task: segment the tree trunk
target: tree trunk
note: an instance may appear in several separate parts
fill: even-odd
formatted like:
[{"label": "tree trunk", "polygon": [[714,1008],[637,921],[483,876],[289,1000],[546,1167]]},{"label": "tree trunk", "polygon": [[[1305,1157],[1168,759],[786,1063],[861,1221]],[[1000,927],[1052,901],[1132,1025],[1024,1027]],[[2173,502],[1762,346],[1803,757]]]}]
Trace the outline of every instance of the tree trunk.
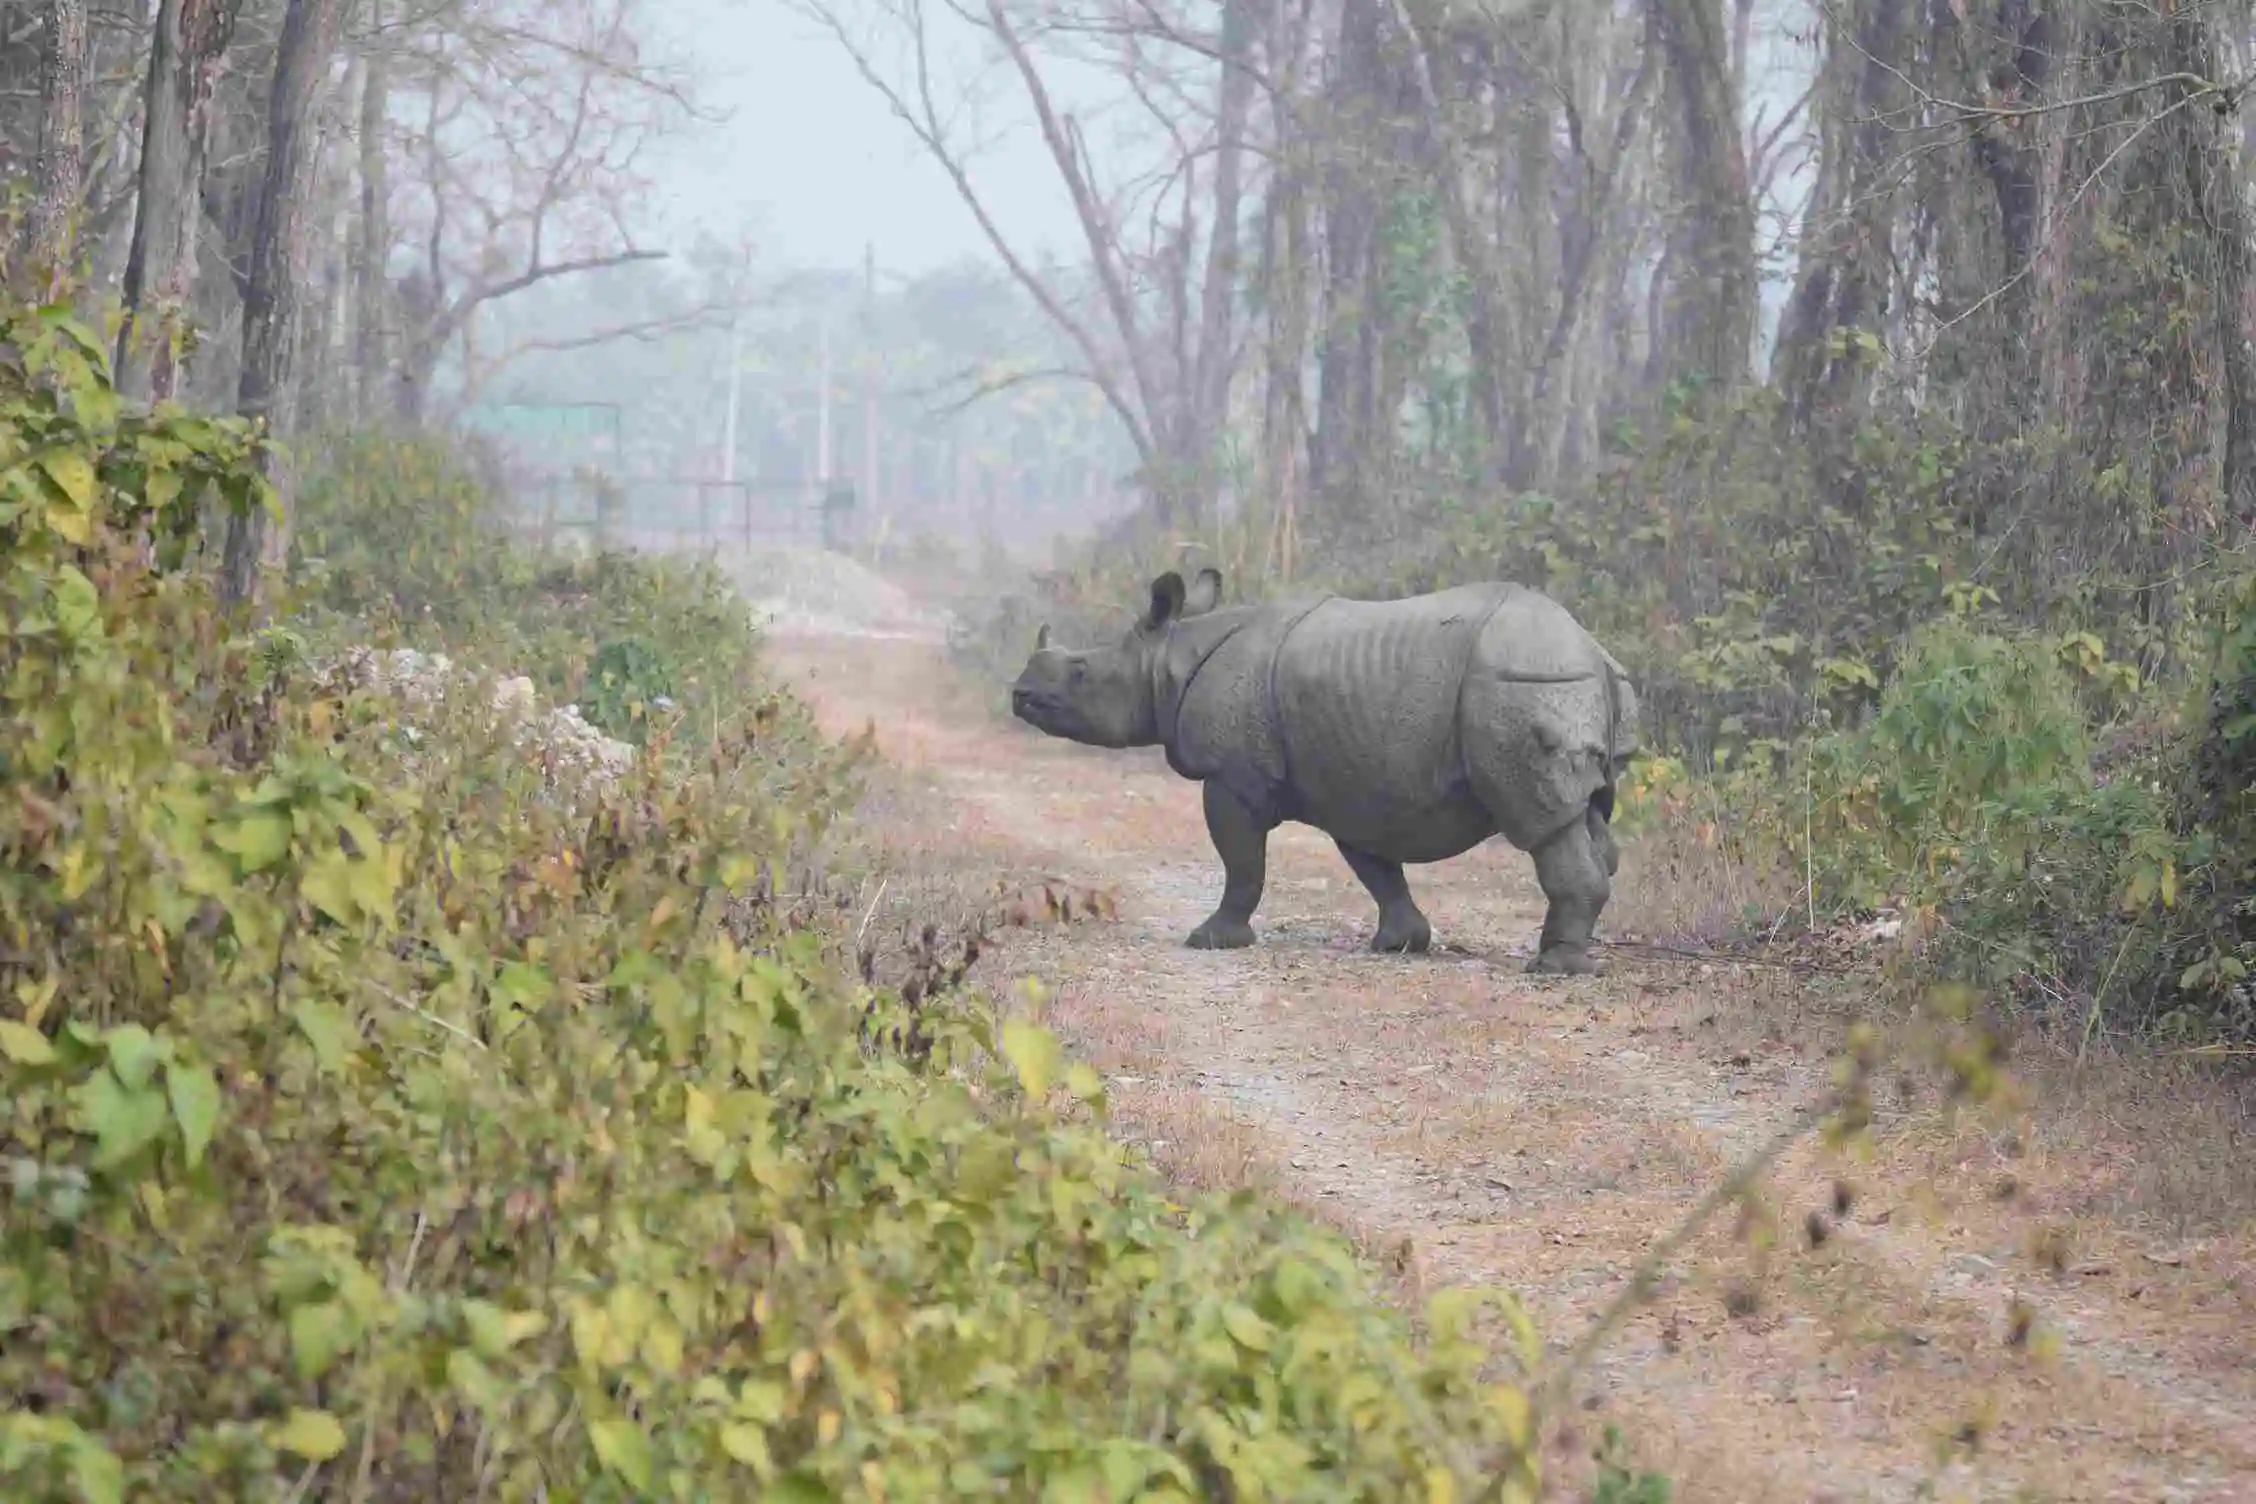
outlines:
[{"label": "tree trunk", "polygon": [[1381,112],[1383,56],[1380,45],[1379,0],[1343,0],[1338,26],[1336,73],[1325,113],[1330,122],[1325,208],[1325,279],[1319,341],[1319,399],[1312,482],[1329,520],[1337,521],[1370,499],[1369,473],[1379,445],[1375,407],[1378,382],[1378,310],[1375,297],[1378,200],[1370,165],[1384,158]]},{"label": "tree trunk", "polygon": [[1201,452],[1192,456],[1202,477],[1201,494],[1211,494],[1216,457],[1213,451],[1226,419],[1237,351],[1235,315],[1240,288],[1240,228],[1245,138],[1255,79],[1249,69],[1254,0],[1223,0],[1211,225],[1208,249],[1202,270],[1200,324],[1191,385],[1193,399],[1192,430]]},{"label": "tree trunk", "polygon": [[1832,97],[1821,124],[1821,175],[1804,230],[1796,287],[1782,319],[1777,364],[1788,420],[1805,429],[1825,407],[1853,420],[1862,404],[1867,366],[1851,354],[1834,355],[1829,343],[1834,330],[1877,330],[1886,326],[1889,299],[1888,246],[1897,198],[1886,186],[1895,144],[1884,117],[1898,106],[1910,33],[1909,0],[1870,0],[1849,20],[1836,22],[1823,66],[1829,76],[1857,78],[1853,91],[1828,80]]},{"label": "tree trunk", "polygon": [[1669,64],[1672,88],[1681,112],[1681,133],[1677,143],[1688,207],[1675,241],[1665,312],[1665,372],[1697,371],[1727,389],[1743,383],[1749,372],[1758,303],[1754,211],[1737,94],[1732,88],[1728,44],[1721,0],[1650,0]]},{"label": "tree trunk", "polygon": [[[295,415],[292,358],[295,351],[320,98],[336,47],[346,0],[290,0],[281,28],[269,101],[269,140],[244,310],[243,351],[237,406],[242,415],[264,418],[270,433],[289,433]],[[254,508],[229,518],[221,595],[229,603],[259,602],[261,575],[278,560],[287,538],[291,477],[278,471],[269,474],[283,505],[282,525],[269,529],[265,515]]]},{"label": "tree trunk", "polygon": [[1281,165],[1268,193],[1269,253],[1265,287],[1269,312],[1263,416],[1264,473],[1272,511],[1268,552],[1271,567],[1279,578],[1289,580],[1295,571],[1298,540],[1303,449],[1308,437],[1303,377],[1307,346],[1307,277],[1304,261],[1307,239],[1307,209],[1297,167]]},{"label": "tree trunk", "polygon": [[1657,48],[1650,23],[1635,73],[1623,90],[1605,160],[1587,164],[1578,215],[1561,232],[1561,271],[1557,310],[1532,380],[1527,419],[1520,427],[1508,472],[1517,486],[1546,486],[1558,473],[1568,420],[1558,396],[1569,385],[1560,377],[1581,332],[1592,284],[1621,238],[1620,183],[1643,129],[1647,98],[1656,69]]},{"label": "tree trunk", "polygon": [[174,397],[178,381],[175,323],[187,319],[194,287],[215,82],[220,62],[232,36],[239,0],[160,0],[147,78],[145,120],[135,217],[123,288],[127,319],[119,333],[116,358],[121,392],[133,400],[160,401]]},{"label": "tree trunk", "polygon": [[[2177,129],[2185,139],[2181,152],[2194,217],[2208,241],[2224,411],[2221,499],[2227,515],[2242,528],[2256,526],[2256,369],[2247,329],[2250,244],[2240,173],[2226,142],[2229,125],[2220,112],[2195,108],[2179,111]],[[2217,78],[2217,51],[2211,20],[2196,9],[2171,16],[2169,62],[2175,71],[2198,77]]]},{"label": "tree trunk", "polygon": [[[390,96],[390,55],[379,46],[368,56],[361,94],[357,142],[360,199],[352,254],[352,362],[358,419],[367,423],[392,401],[389,342],[384,320],[388,285],[384,260],[391,245],[388,166],[385,132]],[[370,0],[370,24],[380,28],[383,18],[382,0]]]},{"label": "tree trunk", "polygon": [[22,233],[17,261],[25,290],[42,302],[59,297],[69,276],[75,225],[85,173],[84,107],[89,65],[89,36],[86,0],[48,0],[41,58],[41,132],[31,206]]}]

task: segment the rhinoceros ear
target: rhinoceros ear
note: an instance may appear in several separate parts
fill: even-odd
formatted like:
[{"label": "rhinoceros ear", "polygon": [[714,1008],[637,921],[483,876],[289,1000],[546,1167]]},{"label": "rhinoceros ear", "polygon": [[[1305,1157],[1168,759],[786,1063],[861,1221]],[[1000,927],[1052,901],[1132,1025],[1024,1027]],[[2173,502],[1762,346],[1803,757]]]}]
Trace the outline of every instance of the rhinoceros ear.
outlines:
[{"label": "rhinoceros ear", "polygon": [[1038,627],[1037,637],[1035,644],[1035,651],[1040,652],[1048,649],[1050,645],[1050,626],[1045,622]]},{"label": "rhinoceros ear", "polygon": [[1146,630],[1156,631],[1182,615],[1186,594],[1186,587],[1180,575],[1172,570],[1159,576],[1152,582],[1150,606],[1140,625]]},{"label": "rhinoceros ear", "polygon": [[1183,609],[1184,616],[1201,615],[1214,609],[1219,600],[1223,584],[1222,576],[1219,570],[1210,566],[1200,570],[1190,585]]}]

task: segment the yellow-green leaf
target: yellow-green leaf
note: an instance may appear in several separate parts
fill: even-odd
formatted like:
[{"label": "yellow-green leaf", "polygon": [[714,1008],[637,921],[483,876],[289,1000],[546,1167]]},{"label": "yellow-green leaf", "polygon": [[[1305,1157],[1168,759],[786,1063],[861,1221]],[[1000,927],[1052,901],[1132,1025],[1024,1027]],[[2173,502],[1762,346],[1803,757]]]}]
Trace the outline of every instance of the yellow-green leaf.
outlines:
[{"label": "yellow-green leaf", "polygon": [[1022,1088],[1030,1098],[1039,1100],[1045,1096],[1058,1078],[1063,1062],[1063,1051],[1056,1037],[1048,1029],[1015,1018],[1004,1025],[1002,1041],[1003,1053],[1014,1069]]},{"label": "yellow-green leaf", "polygon": [[160,1136],[169,1117],[164,1094],[152,1089],[127,1090],[111,1071],[104,1070],[91,1077],[76,1093],[82,1124],[98,1138],[93,1164],[96,1169],[113,1168]]},{"label": "yellow-green leaf", "polygon": [[81,1434],[73,1439],[71,1450],[71,1473],[85,1504],[121,1504],[125,1496],[125,1471],[122,1463],[108,1447],[95,1437]]},{"label": "yellow-green leaf", "polygon": [[352,860],[339,851],[325,854],[307,865],[300,883],[301,895],[324,914],[341,925],[353,925],[359,920],[362,911],[355,885]]},{"label": "yellow-green leaf", "polygon": [[648,1492],[653,1475],[653,1457],[650,1441],[638,1425],[622,1417],[593,1422],[589,1428],[590,1439],[600,1461],[638,1491]]},{"label": "yellow-green leaf", "polygon": [[29,1066],[45,1065],[55,1061],[55,1052],[51,1043],[40,1031],[19,1021],[0,1019],[0,1055],[17,1064]]},{"label": "yellow-green leaf", "polygon": [[168,1065],[166,1073],[167,1090],[175,1122],[181,1133],[188,1164],[192,1167],[201,1163],[216,1127],[221,1105],[220,1089],[212,1072],[203,1066],[184,1066],[177,1061]]},{"label": "yellow-green leaf", "polygon": [[724,1451],[734,1460],[764,1473],[773,1465],[767,1444],[765,1432],[757,1426],[741,1423],[729,1423],[720,1428],[719,1439]]},{"label": "yellow-green leaf", "polygon": [[91,509],[95,496],[97,477],[93,463],[83,451],[71,447],[49,453],[41,458],[40,467],[61,493],[80,511]]},{"label": "yellow-green leaf", "polygon": [[290,816],[284,811],[261,810],[215,831],[211,838],[214,845],[234,856],[245,874],[256,873],[276,865],[289,854],[292,831]]},{"label": "yellow-green leaf", "polygon": [[147,503],[152,509],[161,512],[168,508],[179,496],[183,488],[182,479],[178,472],[168,467],[152,467],[147,473],[142,489]]},{"label": "yellow-green leaf", "polygon": [[293,1017],[313,1048],[321,1068],[325,1073],[336,1073],[344,1068],[358,1042],[347,1015],[338,1004],[324,999],[306,998],[293,1005]]},{"label": "yellow-green leaf", "polygon": [[590,1302],[579,1302],[574,1305],[568,1318],[575,1351],[585,1371],[592,1375],[610,1362],[609,1352],[615,1341],[610,1318],[603,1308]]},{"label": "yellow-green leaf", "polygon": [[99,617],[101,601],[93,583],[76,568],[66,565],[58,570],[53,588],[55,624],[64,636],[74,640],[87,636]]},{"label": "yellow-green leaf", "polygon": [[516,1344],[545,1330],[549,1319],[541,1312],[507,1312],[492,1304],[481,1300],[467,1300],[462,1310],[475,1348],[482,1356],[498,1359]]},{"label": "yellow-green leaf", "polygon": [[1232,1338],[1245,1348],[1258,1352],[1266,1352],[1273,1342],[1273,1327],[1248,1306],[1235,1301],[1226,1303],[1222,1309],[1222,1324]]},{"label": "yellow-green leaf", "polygon": [[1106,1095],[1102,1078],[1096,1070],[1086,1063],[1076,1062],[1065,1072],[1065,1084],[1070,1094],[1078,1101],[1095,1108],[1101,1108]]},{"label": "yellow-green leaf", "polygon": [[290,1312],[288,1327],[295,1367],[301,1379],[314,1379],[327,1372],[341,1355],[355,1344],[357,1338],[350,1312],[338,1301],[320,1301],[299,1306]]},{"label": "yellow-green leaf", "polygon": [[335,1417],[322,1410],[293,1409],[286,1420],[275,1430],[270,1439],[276,1448],[316,1462],[331,1460],[341,1453],[346,1441],[345,1431]]},{"label": "yellow-green leaf", "polygon": [[737,1413],[747,1419],[765,1426],[780,1422],[788,1412],[788,1392],[782,1383],[771,1380],[747,1379],[739,1388],[736,1406]]},{"label": "yellow-green leaf", "polygon": [[1514,1447],[1522,1451],[1528,1450],[1533,1440],[1533,1412],[1527,1395],[1523,1389],[1509,1384],[1501,1384],[1492,1391],[1492,1398],[1507,1437]]},{"label": "yellow-green leaf", "polygon": [[123,1024],[107,1032],[105,1040],[112,1068],[123,1085],[130,1090],[137,1090],[148,1083],[165,1051],[153,1034],[139,1024]]},{"label": "yellow-green leaf", "polygon": [[473,1350],[458,1348],[449,1353],[446,1360],[446,1370],[449,1386],[482,1411],[491,1412],[499,1407],[506,1397],[506,1387],[494,1372]]},{"label": "yellow-green leaf", "polygon": [[685,1342],[680,1326],[661,1313],[652,1322],[644,1336],[641,1346],[643,1360],[659,1375],[670,1378],[679,1373],[685,1360]]}]

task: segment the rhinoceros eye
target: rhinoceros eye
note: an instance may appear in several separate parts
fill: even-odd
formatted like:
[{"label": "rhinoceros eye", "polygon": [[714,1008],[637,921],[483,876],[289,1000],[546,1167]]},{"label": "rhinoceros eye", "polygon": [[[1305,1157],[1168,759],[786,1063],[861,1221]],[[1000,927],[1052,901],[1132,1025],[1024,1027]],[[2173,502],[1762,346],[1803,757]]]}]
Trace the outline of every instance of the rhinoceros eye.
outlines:
[{"label": "rhinoceros eye", "polygon": [[1086,663],[1080,660],[1076,660],[1070,663],[1069,672],[1069,678],[1077,682],[1086,678]]}]

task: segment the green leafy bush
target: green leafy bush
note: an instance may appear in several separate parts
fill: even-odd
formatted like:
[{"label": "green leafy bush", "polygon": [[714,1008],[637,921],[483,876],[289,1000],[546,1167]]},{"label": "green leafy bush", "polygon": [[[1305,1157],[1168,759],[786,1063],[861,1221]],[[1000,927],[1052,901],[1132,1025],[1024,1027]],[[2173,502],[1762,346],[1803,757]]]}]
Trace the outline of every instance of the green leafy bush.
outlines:
[{"label": "green leafy bush", "polygon": [[[566,797],[480,706],[450,699],[405,756],[391,705],[309,679],[288,627],[261,639],[234,638],[199,576],[145,560],[130,524],[170,529],[203,498],[186,481],[147,511],[117,489],[136,430],[101,427],[108,386],[90,341],[84,356],[64,372],[5,367],[0,445],[9,462],[0,759],[0,1491],[12,1498],[709,1498],[1452,1499],[1491,1479],[1507,1499],[1533,1496],[1533,1421],[1525,1388],[1484,1378],[1476,1296],[1434,1301],[1422,1354],[1335,1235],[1249,1196],[1178,1203],[1081,1114],[1102,1107],[1101,1084],[1048,1036],[969,998],[907,1001],[843,979],[829,937],[778,896],[799,891],[790,859],[845,801],[850,759],[776,734],[780,703],[743,677],[696,754],[659,736],[628,779]],[[216,424],[166,470],[256,501],[246,432]],[[431,618],[495,609],[452,598],[433,554]],[[610,562],[609,601],[648,599],[630,561]]]},{"label": "green leafy bush", "polygon": [[2028,638],[1992,635],[1955,621],[1917,631],[1865,726],[1813,740],[1806,751],[1817,801],[1812,848],[1820,890],[1842,907],[1864,908],[1895,900],[1933,909],[1949,922],[1942,958],[1956,975],[1998,984],[2033,973],[2067,981],[2088,995],[2105,984],[2144,921],[2176,903],[2184,853],[2162,790],[2135,770],[2103,781],[2094,775],[2092,736],[2078,701],[2072,650]]},{"label": "green leafy bush", "polygon": [[295,578],[302,599],[330,638],[376,636],[528,676],[546,697],[579,706],[592,724],[636,745],[668,725],[702,745],[756,679],[756,647],[743,604],[710,563],[605,553],[538,555],[510,546],[503,506],[472,467],[435,440],[344,433],[314,445],[294,536]]}]

